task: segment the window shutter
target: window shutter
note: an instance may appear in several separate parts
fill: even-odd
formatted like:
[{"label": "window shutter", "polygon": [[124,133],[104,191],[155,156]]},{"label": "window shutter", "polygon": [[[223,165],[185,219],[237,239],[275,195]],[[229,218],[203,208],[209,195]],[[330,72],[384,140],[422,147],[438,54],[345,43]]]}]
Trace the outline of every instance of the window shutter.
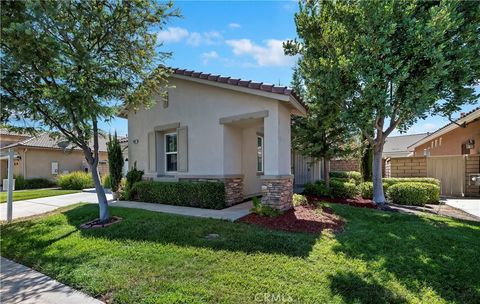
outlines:
[{"label": "window shutter", "polygon": [[148,133],[148,171],[151,172],[156,172],[156,147],[155,132],[153,131]]},{"label": "window shutter", "polygon": [[179,127],[177,130],[177,148],[178,166],[177,171],[180,172],[187,172],[188,170],[188,137],[187,126],[182,126],[184,127]]}]

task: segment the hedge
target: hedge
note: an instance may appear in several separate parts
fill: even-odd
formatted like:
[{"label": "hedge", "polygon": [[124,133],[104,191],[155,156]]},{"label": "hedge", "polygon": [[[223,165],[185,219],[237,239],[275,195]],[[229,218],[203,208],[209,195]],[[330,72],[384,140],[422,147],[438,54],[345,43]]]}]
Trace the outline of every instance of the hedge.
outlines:
[{"label": "hedge", "polygon": [[361,173],[356,171],[350,171],[346,172],[338,171],[331,171],[328,175],[332,178],[336,178],[353,179],[355,182],[355,184],[358,184],[362,182],[363,180]]},{"label": "hedge", "polygon": [[224,183],[220,182],[167,182],[145,181],[141,181],[133,184],[132,191],[132,196],[134,200],[146,202],[195,207],[214,209],[222,209],[227,207],[225,200],[225,192]]},{"label": "hedge", "polygon": [[421,182],[403,182],[401,183],[395,184],[389,187],[387,191],[387,195],[390,201],[397,204],[410,205],[414,205],[423,206],[428,203],[437,203],[439,200],[440,192],[440,188],[438,185]]},{"label": "hedge", "polygon": [[440,186],[440,180],[433,178],[383,178],[383,186],[385,193],[389,187],[395,184],[409,182],[417,182],[431,184],[435,185]]},{"label": "hedge", "polygon": [[330,187],[331,195],[336,198],[352,198],[357,197],[359,193],[357,187],[354,183],[337,181],[335,180],[331,180],[330,183]]},{"label": "hedge", "polygon": [[29,189],[33,189],[48,188],[56,186],[55,182],[45,178],[35,178],[25,179],[23,176],[19,175],[14,177],[15,181],[15,189],[18,190]]},{"label": "hedge", "polygon": [[93,179],[91,173],[84,172],[80,171],[76,171],[58,176],[58,184],[62,189],[73,190],[81,190],[86,188],[90,188],[94,187]]},{"label": "hedge", "polygon": [[330,191],[326,186],[324,181],[317,181],[314,183],[309,183],[305,184],[304,191],[303,193],[309,195],[326,196],[330,196]]},{"label": "hedge", "polygon": [[363,182],[358,185],[358,190],[362,198],[369,199],[371,199],[373,196],[373,182]]}]

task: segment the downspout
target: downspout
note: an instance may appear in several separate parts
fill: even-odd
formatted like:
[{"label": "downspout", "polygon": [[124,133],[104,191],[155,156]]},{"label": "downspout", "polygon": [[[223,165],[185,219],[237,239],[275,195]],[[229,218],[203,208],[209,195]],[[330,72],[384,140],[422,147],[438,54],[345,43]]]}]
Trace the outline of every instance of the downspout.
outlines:
[{"label": "downspout", "polygon": [[24,149],[23,158],[23,176],[26,180],[27,178],[27,165],[26,152],[29,150],[26,148]]}]

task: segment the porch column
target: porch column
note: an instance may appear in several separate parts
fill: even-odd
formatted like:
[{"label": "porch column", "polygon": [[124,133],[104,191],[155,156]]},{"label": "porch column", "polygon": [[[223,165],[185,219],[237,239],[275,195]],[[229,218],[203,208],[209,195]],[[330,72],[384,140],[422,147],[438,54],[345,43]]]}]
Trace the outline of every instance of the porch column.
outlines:
[{"label": "porch column", "polygon": [[291,153],[290,110],[283,106],[279,103],[274,110],[269,111],[269,116],[264,118],[264,174],[262,177],[262,203],[280,210],[286,210],[292,208],[293,184],[293,176],[291,173]]}]

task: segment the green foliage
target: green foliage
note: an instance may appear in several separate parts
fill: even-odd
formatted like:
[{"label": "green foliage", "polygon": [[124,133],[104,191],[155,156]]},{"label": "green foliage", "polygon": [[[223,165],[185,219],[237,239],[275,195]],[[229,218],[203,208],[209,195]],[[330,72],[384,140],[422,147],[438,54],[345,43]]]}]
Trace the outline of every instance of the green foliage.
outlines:
[{"label": "green foliage", "polygon": [[393,203],[407,205],[414,205],[423,206],[426,204],[431,204],[438,203],[440,195],[440,188],[438,185],[418,182],[404,182],[396,184],[390,186],[387,191],[387,196]]},{"label": "green foliage", "polygon": [[373,195],[373,182],[362,182],[357,186],[359,191],[362,198],[368,199],[372,199]]},{"label": "green foliage", "polygon": [[344,171],[334,171],[330,172],[330,177],[333,178],[340,178],[352,180],[357,184],[361,183],[363,180],[362,175],[360,172],[354,171],[342,172]]},{"label": "green foliage", "polygon": [[360,163],[360,171],[362,175],[362,179],[365,181],[372,181],[373,174],[373,170],[372,166],[373,162],[373,147],[371,143],[369,143],[366,137],[362,137],[362,140],[367,143],[364,146],[364,150],[361,156]]},{"label": "green foliage", "polygon": [[329,188],[326,187],[325,182],[326,181],[320,180],[313,183],[309,183],[305,184],[304,193],[305,194],[309,195],[326,196],[330,196],[330,192]]},{"label": "green foliage", "polygon": [[261,200],[257,197],[253,197],[252,200],[253,206],[251,210],[250,209],[251,212],[261,216],[275,217],[280,215],[283,213],[279,210],[275,209],[270,206],[265,205],[261,203]]},{"label": "green foliage", "polygon": [[134,168],[127,172],[125,184],[120,194],[120,199],[123,200],[130,200],[133,198],[132,195],[132,187],[136,182],[140,182],[142,179],[144,172],[143,170],[139,170],[136,168],[136,164],[135,162],[134,167]]},{"label": "green foliage", "polygon": [[331,195],[336,198],[353,198],[357,196],[358,196],[359,192],[355,183],[348,182],[344,182],[332,179],[330,183],[330,185]]},{"label": "green foliage", "polygon": [[307,198],[303,195],[297,194],[293,194],[293,206],[297,206],[306,205],[308,204],[308,202]]},{"label": "green foliage", "polygon": [[14,176],[15,182],[15,189],[18,190],[29,189],[33,189],[48,188],[56,186],[56,182],[43,178],[36,178],[26,179],[21,175],[17,176]]},{"label": "green foliage", "polygon": [[225,191],[224,184],[220,182],[167,182],[145,181],[140,181],[133,184],[131,191],[134,199],[145,202],[195,207],[213,209],[222,209],[227,207],[225,201]]},{"label": "green foliage", "polygon": [[383,181],[383,187],[385,191],[391,186],[400,183],[410,182],[425,183],[440,186],[440,180],[433,178],[384,178]]},{"label": "green foliage", "polygon": [[111,189],[111,178],[109,174],[108,174],[102,177],[102,186],[107,189]]},{"label": "green foliage", "polygon": [[118,191],[123,174],[122,174],[124,163],[122,151],[120,144],[117,137],[117,133],[115,131],[114,137],[109,136],[109,142],[107,143],[108,161],[109,167],[110,187],[113,192],[117,192]]},{"label": "green foliage", "polygon": [[58,175],[58,184],[62,189],[71,190],[81,190],[86,188],[90,188],[94,187],[93,179],[91,174],[84,172],[80,171],[77,171],[66,174]]}]

